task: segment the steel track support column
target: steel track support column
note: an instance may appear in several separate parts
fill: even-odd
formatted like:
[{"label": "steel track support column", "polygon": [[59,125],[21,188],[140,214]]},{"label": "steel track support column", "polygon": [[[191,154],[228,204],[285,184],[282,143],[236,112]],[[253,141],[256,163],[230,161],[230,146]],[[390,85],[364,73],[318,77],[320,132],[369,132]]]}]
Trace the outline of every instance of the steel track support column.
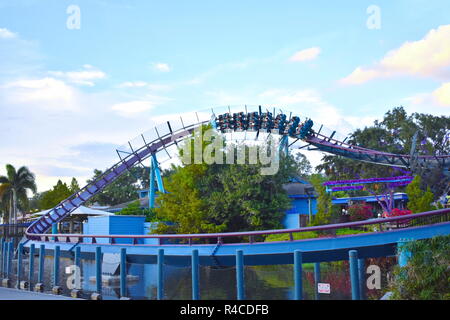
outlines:
[{"label": "steel track support column", "polygon": [[17,256],[17,287],[20,288],[20,285],[22,272],[23,256],[22,258],[24,244],[22,243],[20,243],[18,247]]},{"label": "steel track support column", "polygon": [[34,269],[34,261],[35,249],[35,245],[33,242],[30,246],[29,253],[29,269],[28,280],[30,289],[33,281]]},{"label": "steel track support column", "polygon": [[358,264],[359,282],[359,288],[360,300],[365,300],[365,291],[366,293],[365,287],[366,283],[365,278],[365,259],[363,258],[359,258],[358,260]]},{"label": "steel track support column", "polygon": [[302,278],[302,252],[298,250],[294,251],[294,276],[295,290],[295,294],[294,299],[297,300],[301,300],[303,299],[302,294],[303,289]]},{"label": "steel track support column", "polygon": [[282,152],[287,156],[289,153],[289,137],[286,135],[285,135],[281,138],[280,142],[279,149],[280,154]]},{"label": "steel track support column", "polygon": [[196,249],[192,251],[191,261],[192,275],[192,300],[199,300],[199,251]]},{"label": "steel track support column", "polygon": [[39,256],[38,275],[38,281],[34,287],[34,291],[39,292],[43,292],[44,290],[44,277],[45,257],[45,246],[46,245],[42,244],[40,245]]},{"label": "steel track support column", "polygon": [[320,300],[320,295],[318,291],[318,284],[319,284],[321,280],[320,264],[321,263],[318,262],[314,263],[314,274],[315,292],[315,298],[316,300]]},{"label": "steel track support column", "polygon": [[[52,226],[52,234],[57,234],[58,232],[58,223],[53,223]],[[52,237],[52,240],[55,240],[56,238],[57,237]]]},{"label": "steel track support column", "polygon": [[155,198],[156,194],[155,189],[155,179],[156,179],[155,175],[155,171],[153,163],[154,163],[153,158],[152,156],[151,160],[150,171],[149,191],[149,205],[150,209],[154,208],[155,206]]},{"label": "steel track support column", "polygon": [[358,251],[354,250],[349,251],[350,272],[351,284],[352,300],[359,300],[360,298],[359,285],[358,262]]},{"label": "steel track support column", "polygon": [[121,248],[120,253],[120,293],[121,299],[126,297],[127,285],[127,278],[126,261],[127,259],[126,248]]},{"label": "steel track support column", "polygon": [[54,259],[53,278],[53,285],[52,292],[57,295],[61,294],[62,290],[62,289],[59,285],[59,281],[60,275],[59,277],[60,259],[60,247],[58,244],[54,249]]},{"label": "steel track support column", "polygon": [[160,169],[158,165],[158,160],[157,162],[156,154],[152,154],[151,159],[150,175],[149,192],[149,207],[154,209],[155,205],[156,192],[155,189],[155,181],[156,179],[157,190],[162,193],[165,193],[165,188],[164,190],[163,182]]},{"label": "steel track support column", "polygon": [[237,292],[237,300],[245,300],[245,294],[244,273],[244,258],[243,251],[241,250],[237,250],[236,253],[236,272]]},{"label": "steel track support column", "polygon": [[157,261],[157,299],[161,301],[164,297],[164,274],[163,270],[164,266],[164,249],[160,249],[158,250]]}]

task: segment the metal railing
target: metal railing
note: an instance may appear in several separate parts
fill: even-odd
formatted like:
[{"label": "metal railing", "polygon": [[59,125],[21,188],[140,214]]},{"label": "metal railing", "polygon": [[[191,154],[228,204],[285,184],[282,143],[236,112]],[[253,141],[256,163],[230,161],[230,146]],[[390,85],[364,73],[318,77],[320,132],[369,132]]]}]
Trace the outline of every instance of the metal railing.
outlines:
[{"label": "metal railing", "polygon": [[[130,239],[133,245],[139,246],[144,244],[138,242],[141,239],[159,239],[159,245],[171,245],[184,243],[180,245],[193,245],[196,239],[215,239],[219,243],[223,243],[224,239],[231,238],[247,238],[246,243],[250,244],[255,243],[254,237],[281,234],[285,234],[289,235],[289,241],[294,241],[293,234],[312,231],[323,232],[328,232],[328,236],[338,237],[329,232],[341,229],[353,229],[375,225],[379,226],[378,232],[384,232],[395,229],[415,227],[435,224],[450,221],[450,208],[437,210],[403,216],[384,218],[380,218],[354,222],[315,226],[293,229],[286,229],[242,232],[217,233],[197,234],[167,234],[161,235],[157,234],[143,235],[105,235],[73,234],[32,234],[35,238],[45,242],[78,243],[88,243],[96,244],[98,239],[109,239],[109,244],[115,245],[118,239]],[[168,243],[167,240],[175,240],[175,243]],[[84,239],[90,239],[92,242],[85,242]],[[234,242],[238,244],[243,242]]]}]

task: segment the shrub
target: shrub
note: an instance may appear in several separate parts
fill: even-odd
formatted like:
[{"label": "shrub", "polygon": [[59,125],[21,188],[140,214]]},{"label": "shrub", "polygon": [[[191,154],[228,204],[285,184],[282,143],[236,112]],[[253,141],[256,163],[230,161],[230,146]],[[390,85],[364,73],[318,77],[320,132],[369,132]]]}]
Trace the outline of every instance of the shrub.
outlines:
[{"label": "shrub", "polygon": [[411,253],[411,256],[406,267],[395,267],[394,278],[389,288],[393,293],[392,299],[423,300],[450,300],[450,239],[450,235],[423,240],[413,241],[402,246],[401,250],[405,250]]},{"label": "shrub", "polygon": [[368,205],[364,204],[356,204],[349,207],[348,211],[350,218],[351,221],[360,221],[369,219],[373,217],[373,214],[372,207]]},{"label": "shrub", "polygon": [[[293,236],[294,240],[300,240],[305,239],[316,238],[318,237],[318,233],[313,231],[306,231],[308,232],[294,233]],[[274,234],[267,236],[265,240],[266,242],[283,241],[288,241],[289,239],[289,234]]]}]

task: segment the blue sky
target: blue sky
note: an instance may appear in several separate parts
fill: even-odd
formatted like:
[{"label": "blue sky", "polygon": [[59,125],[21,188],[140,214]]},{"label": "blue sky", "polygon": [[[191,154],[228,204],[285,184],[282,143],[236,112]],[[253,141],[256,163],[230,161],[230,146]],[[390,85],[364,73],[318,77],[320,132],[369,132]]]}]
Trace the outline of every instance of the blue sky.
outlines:
[{"label": "blue sky", "polygon": [[[277,105],[346,134],[357,128],[369,125],[392,107],[402,105],[410,112],[422,112],[450,116],[450,2],[442,0],[346,1],[137,1],[75,0],[67,1],[33,0],[0,1],[0,117],[7,139],[0,146],[0,174],[7,162],[16,166],[27,165],[36,175],[40,192],[50,187],[60,178],[66,181],[75,175],[83,184],[95,168],[104,169],[116,161],[114,148],[170,115],[227,105]],[[71,6],[79,10],[79,28],[70,29],[67,24],[74,16]],[[322,154],[307,153],[312,162],[317,164]],[[379,22],[379,28],[368,28],[368,22]]]}]

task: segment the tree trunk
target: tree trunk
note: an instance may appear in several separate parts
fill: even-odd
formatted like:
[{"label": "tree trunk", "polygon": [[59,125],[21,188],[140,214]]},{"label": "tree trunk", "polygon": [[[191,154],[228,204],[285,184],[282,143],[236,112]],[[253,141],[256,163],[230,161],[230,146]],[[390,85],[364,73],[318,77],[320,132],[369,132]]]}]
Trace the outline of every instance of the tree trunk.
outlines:
[{"label": "tree trunk", "polygon": [[14,188],[12,189],[13,197],[13,223],[16,224],[17,222],[17,205],[16,192]]}]

